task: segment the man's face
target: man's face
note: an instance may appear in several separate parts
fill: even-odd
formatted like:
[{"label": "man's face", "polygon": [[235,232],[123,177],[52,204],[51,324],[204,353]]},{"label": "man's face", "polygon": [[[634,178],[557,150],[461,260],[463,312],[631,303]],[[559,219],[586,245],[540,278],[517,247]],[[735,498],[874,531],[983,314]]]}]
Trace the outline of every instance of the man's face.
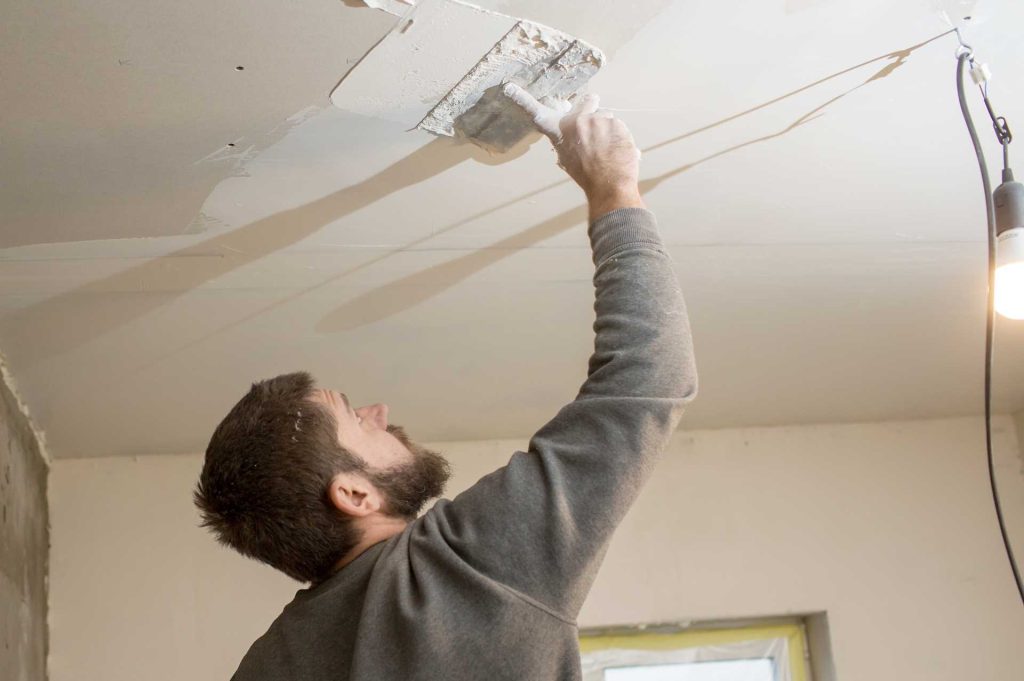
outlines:
[{"label": "man's face", "polygon": [[317,388],[314,392],[313,399],[327,407],[334,415],[338,425],[338,440],[341,446],[362,458],[371,468],[384,469],[399,466],[410,461],[413,455],[409,448],[389,430],[388,417],[389,407],[385,404],[375,404],[354,409],[345,395],[333,390]]},{"label": "man's face", "polygon": [[430,499],[442,494],[450,473],[448,462],[439,454],[430,451],[410,441],[401,428],[388,424],[388,405],[376,404],[354,409],[344,394],[328,389],[316,389],[311,399],[322,404],[333,413],[338,425],[338,441],[341,446],[363,460],[369,466],[365,476],[386,496],[389,514],[413,518]]}]

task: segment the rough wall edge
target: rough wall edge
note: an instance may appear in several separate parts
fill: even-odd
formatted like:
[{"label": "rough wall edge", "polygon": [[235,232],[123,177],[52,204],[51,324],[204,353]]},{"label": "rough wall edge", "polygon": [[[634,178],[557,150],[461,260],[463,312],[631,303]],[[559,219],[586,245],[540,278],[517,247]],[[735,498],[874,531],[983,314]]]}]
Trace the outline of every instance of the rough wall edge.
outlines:
[{"label": "rough wall edge", "polygon": [[4,412],[14,412],[12,416],[21,418],[17,422],[10,424],[11,429],[27,442],[28,448],[34,450],[37,460],[42,463],[44,474],[42,491],[46,516],[45,528],[46,536],[46,554],[43,561],[43,600],[44,606],[43,679],[50,679],[50,645],[51,615],[52,609],[50,583],[50,553],[51,531],[49,512],[49,475],[52,468],[52,461],[46,446],[44,434],[35,424],[31,417],[27,406],[18,393],[5,356],[0,351],[0,398]]},{"label": "rough wall edge", "polygon": [[33,448],[38,456],[42,459],[48,469],[52,467],[52,459],[46,444],[44,431],[37,427],[31,416],[29,409],[18,393],[16,384],[4,354],[0,351],[0,381],[2,388],[8,395],[20,414],[24,419],[24,425],[31,434],[33,442]]}]

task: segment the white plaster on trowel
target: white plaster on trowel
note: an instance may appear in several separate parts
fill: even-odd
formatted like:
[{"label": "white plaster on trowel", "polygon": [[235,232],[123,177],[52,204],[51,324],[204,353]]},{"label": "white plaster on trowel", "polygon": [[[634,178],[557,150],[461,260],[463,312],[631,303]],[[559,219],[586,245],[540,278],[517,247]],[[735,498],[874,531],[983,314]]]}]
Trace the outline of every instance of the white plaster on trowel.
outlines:
[{"label": "white plaster on trowel", "polygon": [[[454,134],[456,120],[479,102],[485,91],[507,82],[516,82],[540,100],[547,98],[564,99],[580,88],[603,65],[604,57],[600,50],[560,31],[527,21],[519,21],[451,90],[429,113],[419,124],[419,128],[438,134],[450,136]],[[500,114],[502,110],[492,107],[490,115]]]},{"label": "white plaster on trowel", "polygon": [[453,0],[424,0],[403,16],[395,28],[346,76],[330,96],[337,107],[360,114],[394,121],[441,135],[452,136],[458,132],[488,150],[504,152],[534,130],[531,122],[512,105],[506,107],[504,98],[489,92],[506,82],[517,82],[539,99],[546,97],[564,99],[578,91],[605,62],[601,50],[562,31]]}]

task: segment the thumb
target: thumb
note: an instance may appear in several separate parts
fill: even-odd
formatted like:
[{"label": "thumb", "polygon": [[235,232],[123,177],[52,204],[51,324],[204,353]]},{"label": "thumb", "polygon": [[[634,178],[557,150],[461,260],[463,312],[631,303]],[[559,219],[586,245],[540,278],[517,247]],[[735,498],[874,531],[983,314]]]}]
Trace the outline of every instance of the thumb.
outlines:
[{"label": "thumb", "polygon": [[598,94],[588,93],[578,98],[575,102],[571,113],[578,115],[583,115],[594,114],[598,110],[600,100]]},{"label": "thumb", "polygon": [[532,118],[534,125],[554,143],[558,144],[561,140],[560,121],[564,114],[541,103],[522,87],[513,83],[507,83],[503,89],[503,93],[513,102],[521,108]]}]

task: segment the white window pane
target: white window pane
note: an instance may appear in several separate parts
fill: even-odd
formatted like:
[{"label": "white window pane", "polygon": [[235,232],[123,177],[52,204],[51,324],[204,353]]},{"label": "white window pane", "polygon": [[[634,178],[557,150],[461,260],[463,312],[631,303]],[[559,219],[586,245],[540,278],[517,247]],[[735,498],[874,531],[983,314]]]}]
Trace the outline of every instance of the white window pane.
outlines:
[{"label": "white window pane", "polygon": [[772,661],[768,659],[758,659],[676,664],[652,665],[637,667],[627,667],[609,668],[604,670],[604,681],[774,681]]}]

